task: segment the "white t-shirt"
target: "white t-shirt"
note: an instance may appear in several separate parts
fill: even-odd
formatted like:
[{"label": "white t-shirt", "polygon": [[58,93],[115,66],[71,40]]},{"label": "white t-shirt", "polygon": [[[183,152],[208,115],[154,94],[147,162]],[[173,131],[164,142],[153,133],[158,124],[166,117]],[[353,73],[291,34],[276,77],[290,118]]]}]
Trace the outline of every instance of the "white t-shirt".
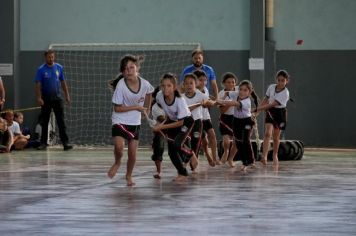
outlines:
[{"label": "white t-shirt", "polygon": [[172,104],[167,104],[164,98],[162,91],[159,91],[156,96],[156,102],[161,106],[165,113],[169,118],[171,120],[176,121],[184,118],[188,116],[191,116],[191,113],[185,100],[183,97],[175,97],[175,98]]},{"label": "white t-shirt", "polygon": [[[139,78],[140,83],[139,88],[137,93],[129,89],[126,83],[126,79],[121,79],[118,83],[112,98],[112,103],[117,105],[130,106],[143,106],[144,104],[145,98],[147,94],[151,94],[154,90],[153,86],[146,80],[140,77]],[[115,112],[113,109],[112,118],[112,124],[138,125],[142,124],[141,123],[141,112],[137,110],[133,110],[124,112]]]},{"label": "white t-shirt", "polygon": [[238,101],[241,103],[241,107],[239,107],[235,106],[234,113],[234,117],[242,119],[244,118],[251,117],[251,101],[250,97],[248,97],[246,98]]},{"label": "white t-shirt", "polygon": [[8,126],[8,130],[14,135],[17,135],[21,134],[21,130],[19,125],[18,122],[14,121],[13,122],[11,126]]},{"label": "white t-shirt", "polygon": [[153,120],[157,120],[159,118],[157,117],[164,116],[165,116],[165,113],[161,107],[159,107],[159,106],[156,102],[152,107],[151,112]]},{"label": "white t-shirt", "polygon": [[285,108],[289,99],[289,91],[286,87],[281,91],[277,92],[276,89],[276,84],[273,84],[269,86],[266,93],[266,97],[268,98],[269,104],[272,104],[274,100],[275,101],[279,102],[281,104],[278,106],[275,107],[277,108]]},{"label": "white t-shirt", "polygon": [[[187,103],[188,107],[191,105],[198,103],[200,103],[204,100],[208,99],[209,97],[198,90],[196,90],[194,95],[192,96],[194,97],[188,97],[185,93],[183,96]],[[192,116],[194,120],[202,119],[203,117],[203,108],[202,106],[198,106],[198,107],[192,110],[191,109]]]},{"label": "white t-shirt", "polygon": [[[219,99],[226,101],[231,101],[236,100],[239,94],[239,88],[240,87],[236,86],[234,91],[229,91],[221,90],[218,95]],[[222,114],[230,115],[233,115],[234,113],[234,106],[231,106],[227,111]],[[228,96],[225,96],[225,93],[228,92]]]},{"label": "white t-shirt", "polygon": [[[207,120],[211,119],[209,109],[205,107],[202,107],[203,119],[203,120]],[[207,88],[205,87],[204,86],[204,90],[203,94],[209,98],[209,92]]]}]

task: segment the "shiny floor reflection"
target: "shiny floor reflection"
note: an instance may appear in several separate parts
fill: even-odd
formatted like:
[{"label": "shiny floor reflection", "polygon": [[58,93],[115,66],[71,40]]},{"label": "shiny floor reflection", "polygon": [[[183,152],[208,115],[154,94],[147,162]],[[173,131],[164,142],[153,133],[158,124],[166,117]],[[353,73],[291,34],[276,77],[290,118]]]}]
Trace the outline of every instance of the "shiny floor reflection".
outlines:
[{"label": "shiny floor reflection", "polygon": [[307,151],[302,161],[281,162],[278,169],[273,169],[271,163],[265,168],[258,165],[256,169],[242,173],[239,169],[240,163],[234,169],[226,166],[209,167],[202,156],[197,175],[191,175],[186,183],[178,184],[171,181],[175,174],[168,157],[165,157],[163,178],[159,181],[153,178],[154,163],[150,159],[150,152],[140,152],[134,174],[136,187],[127,187],[124,177],[126,157],[117,176],[112,180],[106,178],[106,172],[113,160],[112,150],[75,150],[67,152],[56,150],[45,151],[26,151],[0,155],[0,235],[356,235],[356,152],[325,152]]}]

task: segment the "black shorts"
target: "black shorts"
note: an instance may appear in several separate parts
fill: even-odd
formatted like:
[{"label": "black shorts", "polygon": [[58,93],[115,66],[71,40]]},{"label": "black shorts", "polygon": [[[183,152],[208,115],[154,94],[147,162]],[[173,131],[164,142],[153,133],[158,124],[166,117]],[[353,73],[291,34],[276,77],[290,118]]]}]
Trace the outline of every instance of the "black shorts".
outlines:
[{"label": "black shorts", "polygon": [[229,115],[223,114],[220,117],[219,128],[220,134],[223,135],[228,135],[233,136],[233,128],[232,130],[234,116],[233,115]]},{"label": "black shorts", "polygon": [[209,129],[213,128],[213,126],[211,120],[212,119],[206,119],[208,120],[203,120],[203,129],[206,133]]},{"label": "black shorts", "polygon": [[139,138],[140,125],[130,125],[118,124],[114,124],[112,127],[112,137],[120,136],[127,140],[129,140],[133,139],[138,140]]},{"label": "black shorts", "polygon": [[233,127],[235,140],[242,142],[244,142],[249,141],[250,137],[250,132],[251,134],[254,124],[255,126],[255,121],[253,121],[251,117],[243,118],[237,118],[235,117],[233,121]]},{"label": "black shorts", "polygon": [[287,119],[287,109],[285,108],[272,108],[268,110],[267,109],[265,119],[265,123],[269,123],[273,124],[274,128],[277,128],[281,130],[285,130],[286,129]]}]

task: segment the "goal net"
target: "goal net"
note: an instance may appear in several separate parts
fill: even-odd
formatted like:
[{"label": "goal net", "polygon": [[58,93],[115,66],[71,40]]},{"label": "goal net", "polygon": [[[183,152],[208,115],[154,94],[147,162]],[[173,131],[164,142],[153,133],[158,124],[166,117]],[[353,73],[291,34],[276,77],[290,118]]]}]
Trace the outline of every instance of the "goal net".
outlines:
[{"label": "goal net", "polygon": [[[111,133],[112,93],[108,85],[108,81],[116,77],[119,72],[119,63],[121,58],[126,54],[143,55],[145,59],[140,68],[140,75],[147,80],[155,87],[159,85],[160,78],[164,73],[169,72],[175,73],[179,76],[184,67],[191,63],[191,51],[200,47],[199,43],[156,43],[96,44],[52,44],[49,48],[56,51],[56,61],[64,66],[64,71],[71,97],[71,106],[65,106],[65,116],[68,134],[71,143],[79,145],[87,145],[91,146],[100,145],[107,145],[112,143]],[[152,138],[152,130],[143,119],[140,134],[140,145],[150,145]]]}]

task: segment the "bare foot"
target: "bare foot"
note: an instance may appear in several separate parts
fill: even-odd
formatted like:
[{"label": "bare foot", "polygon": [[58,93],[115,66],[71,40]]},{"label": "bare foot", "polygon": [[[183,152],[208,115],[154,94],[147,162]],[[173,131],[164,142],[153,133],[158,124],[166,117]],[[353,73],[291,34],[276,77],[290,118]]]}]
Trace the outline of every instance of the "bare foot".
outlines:
[{"label": "bare foot", "polygon": [[160,173],[156,173],[156,174],[152,176],[156,179],[161,179],[161,177]]},{"label": "bare foot", "polygon": [[222,163],[220,160],[216,159],[215,161],[214,159],[215,165],[221,165]]},{"label": "bare foot", "polygon": [[235,164],[233,160],[228,160],[228,163],[229,167],[235,167]]},{"label": "bare foot", "polygon": [[132,177],[130,176],[126,176],[127,186],[134,186],[135,184],[133,181]]},{"label": "bare foot", "polygon": [[198,160],[195,154],[193,152],[193,154],[190,160],[190,165],[193,172],[197,167],[198,165]]},{"label": "bare foot", "polygon": [[228,156],[227,155],[223,155],[221,159],[221,163],[224,164],[227,162]]},{"label": "bare foot", "polygon": [[263,157],[260,161],[265,167],[267,164],[267,159],[263,159]]},{"label": "bare foot", "polygon": [[278,156],[277,158],[273,158],[273,166],[278,166],[279,164]]},{"label": "bare foot", "polygon": [[187,180],[187,176],[181,175],[177,175],[173,180],[173,181],[178,182],[182,182]]},{"label": "bare foot", "polygon": [[241,171],[245,172],[247,170],[247,166],[243,165],[241,167]]},{"label": "bare foot", "polygon": [[112,179],[116,174],[120,166],[120,164],[116,164],[114,163],[111,167],[107,173],[108,177]]},{"label": "bare foot", "polygon": [[212,167],[216,166],[215,165],[215,161],[210,157],[211,158],[207,158],[208,160],[209,165]]}]

